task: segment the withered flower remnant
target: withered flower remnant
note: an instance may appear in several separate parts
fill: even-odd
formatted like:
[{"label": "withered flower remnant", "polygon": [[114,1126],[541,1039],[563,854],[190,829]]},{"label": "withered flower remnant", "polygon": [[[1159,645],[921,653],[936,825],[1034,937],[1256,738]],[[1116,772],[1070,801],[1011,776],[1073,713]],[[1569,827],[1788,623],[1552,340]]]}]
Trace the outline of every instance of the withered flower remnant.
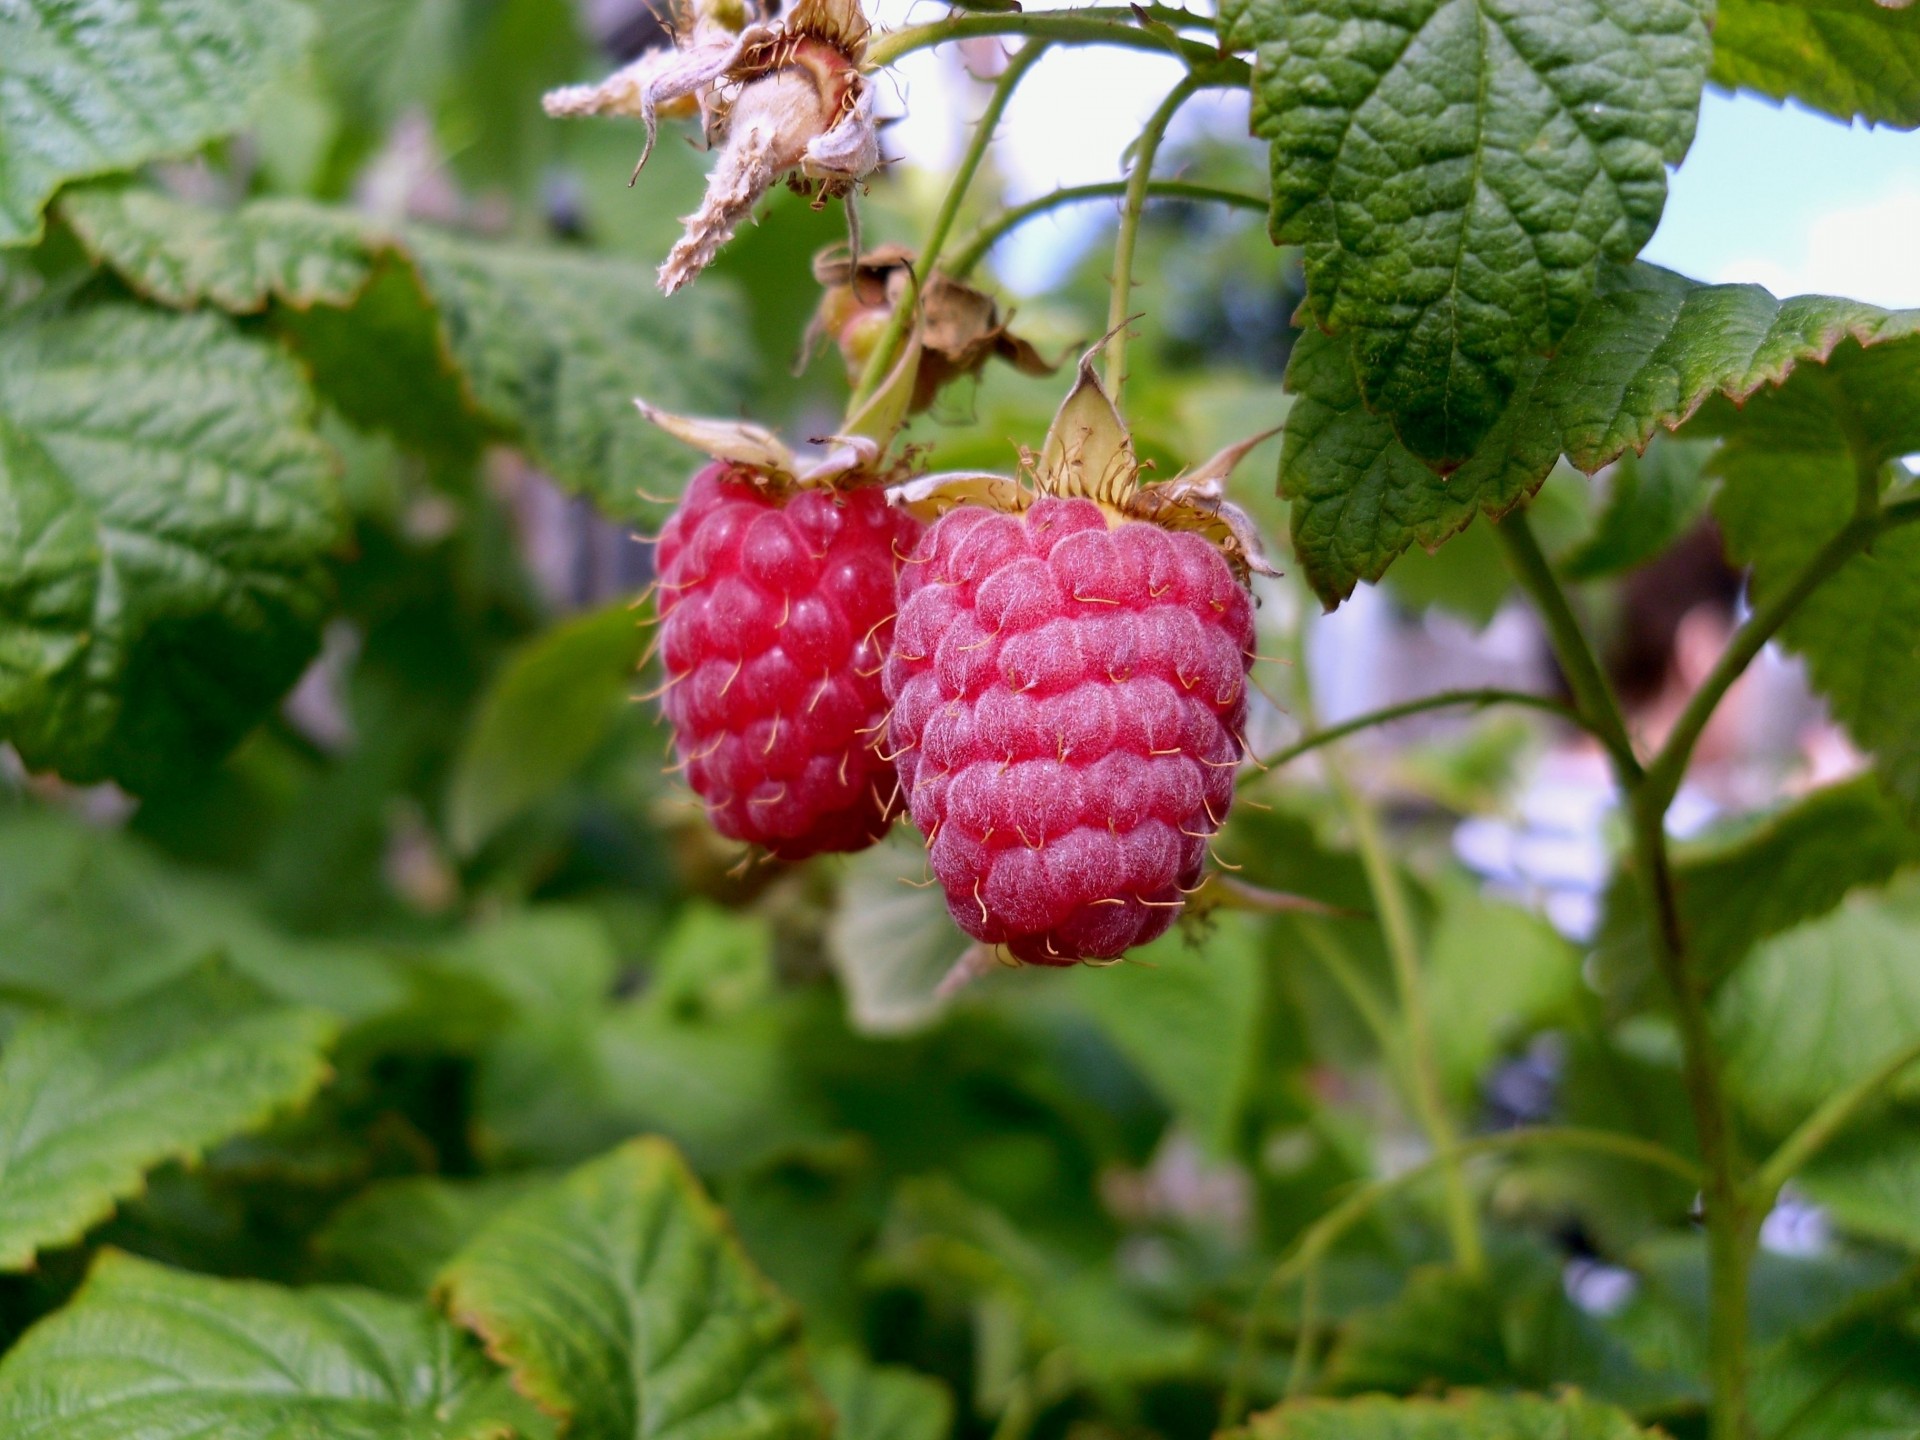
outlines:
[{"label": "withered flower remnant", "polygon": [[708,2],[673,48],[648,52],[597,85],[564,87],[545,96],[546,113],[556,116],[619,115],[642,119],[648,133],[635,176],[653,150],[660,115],[690,102],[699,115],[706,143],[719,147],[704,199],[658,272],[661,291],[672,294],[704,270],[756,203],[783,177],[818,203],[848,194],[880,162],[873,87],[860,70],[870,29],[857,0],[800,0],[784,18]]},{"label": "withered flower remnant", "polygon": [[[1043,377],[1058,369],[1058,362],[1047,362],[1029,342],[1009,332],[1010,314],[1004,318],[992,296],[937,270],[918,283],[918,323],[922,351],[908,413],[925,412],[944,387],[963,376],[977,376],[990,358],[998,357],[1024,374]],[[873,350],[899,305],[915,303],[915,254],[904,247],[889,244],[863,254],[857,266],[842,247],[833,247],[815,256],[814,275],[825,291],[807,335],[808,350],[822,338],[832,338],[839,347],[851,382],[857,385]]]}]

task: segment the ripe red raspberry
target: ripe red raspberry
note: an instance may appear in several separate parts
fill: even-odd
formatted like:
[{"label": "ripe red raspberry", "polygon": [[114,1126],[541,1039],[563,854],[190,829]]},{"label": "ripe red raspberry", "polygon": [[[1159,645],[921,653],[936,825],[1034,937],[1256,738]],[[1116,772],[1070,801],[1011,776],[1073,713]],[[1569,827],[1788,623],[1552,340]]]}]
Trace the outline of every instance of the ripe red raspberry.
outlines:
[{"label": "ripe red raspberry", "polygon": [[1115,956],[1166,931],[1200,874],[1207,840],[1227,814],[1239,759],[1253,634],[1251,600],[1220,551],[1203,537],[1132,519],[1115,523],[1090,499],[1042,497],[1020,516],[965,504],[936,521],[901,572],[899,614],[885,676],[891,711],[889,737],[914,821],[929,838],[931,863],[957,925],[979,940],[1007,946],[1019,959],[1044,965]]},{"label": "ripe red raspberry", "polygon": [[699,472],[659,538],[656,557],[663,613],[660,650],[668,680],[663,705],[686,776],[720,834],[763,846],[782,860],[864,848],[884,833],[897,809],[895,774],[879,752],[885,705],[879,671],[891,637],[896,569],[917,539],[920,523],[888,504],[881,490],[803,488],[784,494],[755,482],[755,471],[721,461]]}]

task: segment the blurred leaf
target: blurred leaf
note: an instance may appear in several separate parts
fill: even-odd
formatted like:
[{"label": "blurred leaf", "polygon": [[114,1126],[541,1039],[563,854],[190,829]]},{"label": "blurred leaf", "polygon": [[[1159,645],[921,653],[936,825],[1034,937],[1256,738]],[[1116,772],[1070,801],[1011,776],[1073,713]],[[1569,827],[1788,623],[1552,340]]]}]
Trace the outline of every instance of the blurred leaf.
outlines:
[{"label": "blurred leaf", "polygon": [[644,1004],[647,1010],[664,1017],[716,1019],[738,1014],[771,994],[773,934],[764,914],[726,910],[698,900],[684,908],[657,951]]},{"label": "blurred leaf", "polygon": [[1650,561],[1687,530],[1705,509],[1710,489],[1703,469],[1712,451],[1711,441],[1679,439],[1667,434],[1656,434],[1643,453],[1629,451],[1614,462],[1608,474],[1608,492],[1593,534],[1558,560],[1560,571],[1570,580],[1590,580],[1621,573]]},{"label": "blurred leaf", "polygon": [[1723,1041],[1729,1091],[1762,1128],[1783,1133],[1839,1089],[1862,1076],[1920,1033],[1920,906],[1910,894],[1903,903],[1858,901],[1766,942],[1721,989],[1714,1007],[1715,1025]]},{"label": "blurred leaf", "polygon": [[1854,1440],[1905,1440],[1920,1430],[1920,1338],[1898,1312],[1896,1304],[1863,1304],[1807,1334],[1795,1336],[1758,1352],[1754,1357],[1751,1401],[1757,1428],[1773,1440],[1812,1440],[1829,1435]]},{"label": "blurred leaf", "polygon": [[1530,1251],[1513,1251],[1499,1257],[1490,1276],[1478,1279],[1434,1267],[1415,1269],[1402,1295],[1386,1306],[1354,1316],[1328,1361],[1326,1384],[1341,1393],[1408,1392],[1463,1386],[1547,1388],[1555,1384],[1574,1384],[1605,1399],[1639,1408],[1674,1396],[1677,1381],[1643,1370],[1621,1344],[1567,1298],[1558,1257]]},{"label": "blurred leaf", "polygon": [[1838,1226],[1853,1234],[1920,1252],[1920,1128],[1910,1110],[1899,1110],[1872,1124],[1858,1124],[1829,1145],[1794,1179],[1795,1187],[1824,1207]]},{"label": "blurred leaf", "polygon": [[[1863,486],[1873,486],[1888,462],[1920,448],[1920,341],[1919,337],[1905,343],[1837,351],[1818,386],[1792,385],[1755,395],[1740,410],[1722,402],[1704,410],[1699,427],[1727,436],[1711,464],[1723,482],[1714,503],[1731,561],[1752,567],[1750,588],[1757,607],[1788,587],[1808,558],[1852,519]],[[1909,525],[1881,534],[1809,595],[1780,630],[1779,642],[1805,659],[1810,681],[1857,744],[1875,755],[1879,772],[1911,821],[1920,824],[1920,527]],[[1920,329],[1920,311],[1907,311],[1892,318]]]},{"label": "blurred leaf", "polygon": [[1111,966],[1076,968],[1070,976],[1074,1001],[1089,1012],[1176,1112],[1217,1155],[1231,1153],[1252,1080],[1262,992],[1261,954],[1267,937],[1259,919],[1243,914],[1221,912],[1210,917],[1201,944],[1178,929]]},{"label": "blurred leaf", "polygon": [[1635,1440],[1658,1433],[1640,1429],[1622,1411],[1569,1393],[1554,1399],[1520,1395],[1502,1396],[1464,1392],[1444,1399],[1393,1399],[1374,1397],[1340,1401],[1314,1400],[1292,1402],[1252,1418],[1244,1431],[1228,1433],[1243,1440],[1550,1440]]},{"label": "blurred leaf", "polygon": [[0,1052],[0,1269],[29,1266],[37,1249],[73,1241],[141,1186],[143,1173],[170,1159],[192,1159],[218,1140],[262,1126],[274,1113],[303,1104],[329,1075],[323,1053],[335,1035],[334,1023],[318,1012],[273,1003],[252,983],[216,969],[178,980],[116,1009],[80,1018],[50,1015],[28,1020],[15,1029]]},{"label": "blurred leaf", "polygon": [[454,764],[448,792],[447,827],[452,844],[464,853],[475,853],[500,827],[555,790],[579,770],[613,728],[625,705],[646,638],[625,602],[567,620],[520,648],[509,658],[482,697]]},{"label": "blurred leaf", "polygon": [[38,240],[43,206],[60,185],[75,179],[133,168],[151,160],[182,156],[243,125],[269,86],[293,66],[313,31],[310,13],[288,0],[157,0],[130,9],[104,0],[23,0],[0,11],[0,54],[7,58],[0,87],[0,247]]},{"label": "blurred leaf", "polygon": [[630,1143],[512,1206],[478,1233],[445,1268],[439,1287],[450,1313],[485,1338],[489,1351],[507,1365],[525,1394],[568,1421],[568,1434],[581,1440],[622,1440],[635,1434],[720,1440],[827,1435],[830,1421],[810,1381],[797,1343],[798,1315],[752,1268],[714,1207],[672,1148],[653,1138]]},{"label": "blurred leaf", "polygon": [[1665,166],[1679,163],[1691,142],[1709,51],[1710,5],[1674,0],[1617,8],[1577,3],[1517,14],[1473,0],[1418,0],[1386,12],[1349,0],[1251,0],[1241,24],[1256,39],[1253,130],[1272,143],[1272,233],[1277,242],[1302,244],[1312,316],[1350,358],[1369,407],[1421,459],[1445,470],[1468,458],[1572,327],[1608,263],[1629,261],[1651,236],[1665,201]]},{"label": "blurred leaf", "polygon": [[29,764],[82,782],[111,777],[137,790],[174,785],[226,752],[291,685],[313,654],[333,598],[324,560],[342,538],[338,502],[324,449],[308,428],[311,398],[293,362],[213,316],[164,317],[124,304],[12,323],[0,335],[0,538],[0,727]]},{"label": "blurred leaf", "polygon": [[[1829,912],[1857,888],[1884,883],[1903,867],[1920,863],[1920,835],[1901,818],[1872,777],[1818,789],[1732,842],[1706,842],[1676,847],[1673,874],[1683,927],[1699,973],[1709,986],[1718,985],[1761,940]],[[1649,985],[1654,980],[1643,889],[1636,875],[1623,870],[1608,889],[1599,946],[1601,964],[1610,984]]]},{"label": "blurred leaf", "polygon": [[1464,877],[1455,875],[1438,888],[1441,911],[1428,945],[1428,996],[1433,1015],[1444,1017],[1432,1036],[1441,1082],[1457,1104],[1469,1104],[1478,1093],[1489,1066],[1517,1040],[1570,1011],[1581,989],[1579,955],[1544,919],[1517,906],[1489,899]]},{"label": "blurred leaf", "polygon": [[[642,514],[638,491],[671,495],[696,466],[696,456],[642,421],[630,404],[636,394],[671,411],[690,413],[725,411],[752,374],[755,354],[732,293],[714,283],[668,304],[644,266],[570,250],[496,245],[417,227],[385,230],[352,211],[289,201],[257,202],[223,213],[142,191],[102,188],[62,211],[93,253],[144,293],[169,305],[238,300],[243,311],[257,310],[268,296],[287,308],[274,312],[303,348],[322,352],[321,387],[334,375],[358,387],[343,406],[353,418],[407,426],[406,408],[446,362],[457,372],[465,402],[487,427],[524,447],[567,488],[587,494],[616,518]],[[351,255],[360,249],[362,284],[343,299],[285,258],[305,246],[327,255],[324,283],[338,288],[352,277]],[[325,307],[362,306],[369,297],[379,302],[373,326],[328,322]],[[419,294],[381,290],[382,260],[402,263]],[[397,341],[403,347],[399,366],[387,355]],[[355,372],[373,363],[377,382]]]},{"label": "blurred leaf", "polygon": [[440,1271],[459,1249],[503,1211],[549,1181],[542,1175],[517,1174],[469,1180],[452,1180],[422,1176],[383,1181],[368,1187],[339,1208],[311,1241],[320,1274],[331,1282],[357,1284],[406,1298],[427,1298]]},{"label": "blurred leaf", "polygon": [[825,936],[826,954],[841,982],[851,1027],[868,1035],[904,1035],[933,1023],[945,1007],[936,988],[971,946],[968,938],[954,926],[939,888],[929,885],[925,849],[918,837],[897,833],[846,861],[839,888],[838,902]]},{"label": "blurred leaf", "polygon": [[1394,600],[1418,613],[1431,607],[1444,609],[1477,629],[1485,628],[1499,610],[1514,586],[1490,527],[1479,524],[1459,533],[1452,542],[1431,551],[1419,546],[1408,550],[1383,578]]},{"label": "blurred leaf", "polygon": [[405,986],[384,958],[360,946],[294,939],[267,926],[243,897],[207,875],[163,862],[144,845],[115,831],[95,829],[56,812],[27,809],[0,812],[0,987],[34,999],[82,1008],[121,1005],[218,951],[241,973],[284,1000],[326,1008],[350,1020],[364,1019],[405,1000]]},{"label": "blurred leaf", "polygon": [[531,1414],[475,1345],[424,1306],[352,1288],[289,1290],[261,1283],[210,1279],[107,1251],[70,1305],[35,1327],[0,1363],[0,1428],[13,1440],[125,1440],[132,1436],[203,1436],[215,1440],[274,1435],[325,1435],[331,1440],[502,1440]]},{"label": "blurred leaf", "polygon": [[[824,1143],[793,1146],[729,1179],[719,1197],[754,1263],[803,1309],[810,1342],[857,1344],[864,1334],[864,1292],[859,1268],[883,1217],[886,1179],[874,1147],[864,1136],[847,1135]],[[822,1372],[822,1386],[832,1391],[831,1383]]]},{"label": "blurred leaf", "polygon": [[456,970],[486,981],[523,1015],[538,1011],[569,1015],[592,1011],[607,997],[615,978],[617,959],[604,923],[591,911],[552,904],[509,913],[468,930],[446,958]]},{"label": "blurred leaf", "polygon": [[1856,119],[1910,129],[1920,124],[1920,13],[1893,0],[1720,0],[1714,30],[1712,81],[1730,88],[1746,88],[1780,101],[1795,100],[1850,122]]},{"label": "blurred leaf", "polygon": [[[1503,515],[1535,492],[1561,455],[1589,474],[1650,441],[1660,427],[1679,428],[1716,392],[1740,402],[1771,383],[1818,412],[1829,392],[1821,384],[1791,383],[1797,365],[1833,363],[1840,375],[1862,364],[1863,346],[1895,351],[1883,364],[1897,373],[1910,366],[1915,344],[1894,344],[1920,327],[1920,316],[1818,296],[1779,302],[1754,286],[1703,286],[1647,264],[1603,271],[1600,289],[1549,359],[1533,359],[1496,425],[1468,462],[1443,480],[1400,444],[1389,421],[1367,409],[1344,344],[1309,328],[1294,350],[1286,382],[1297,397],[1288,417],[1280,490],[1291,502],[1294,551],[1323,602],[1337,605],[1359,581],[1377,579],[1409,545],[1437,546],[1480,514]],[[1906,428],[1899,408],[1877,412],[1873,448],[1896,445]],[[1800,485],[1781,484],[1788,507]],[[1814,530],[1803,541],[1809,550],[1825,536]],[[1719,412],[1737,428],[1732,405]]]},{"label": "blurred leaf", "polygon": [[835,1440],[947,1440],[954,1423],[953,1399],[942,1383],[903,1367],[871,1365],[850,1348],[836,1348],[821,1355],[814,1363],[820,1386],[837,1419]]}]

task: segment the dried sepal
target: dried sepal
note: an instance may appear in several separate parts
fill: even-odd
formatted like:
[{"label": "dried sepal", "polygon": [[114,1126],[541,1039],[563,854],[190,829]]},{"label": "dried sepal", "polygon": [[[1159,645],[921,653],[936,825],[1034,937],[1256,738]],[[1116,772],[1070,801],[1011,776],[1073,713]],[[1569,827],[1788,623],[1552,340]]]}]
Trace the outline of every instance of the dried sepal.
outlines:
[{"label": "dried sepal", "polygon": [[989,360],[997,357],[1028,375],[1050,375],[1059,365],[1044,359],[1033,345],[1010,332],[1011,312],[1004,317],[991,295],[938,271],[919,281],[912,250],[889,244],[864,253],[856,264],[842,247],[832,247],[815,257],[814,275],[825,291],[808,333],[808,351],[824,336],[837,341],[851,381],[857,381],[892,315],[903,305],[917,305],[917,332],[923,349],[908,413],[925,412],[944,388],[964,376],[977,376]]},{"label": "dried sepal", "polygon": [[634,404],[646,420],[673,437],[716,460],[726,461],[752,473],[760,484],[773,491],[815,487],[849,488],[854,486],[884,484],[890,477],[882,467],[884,442],[861,434],[836,434],[817,439],[818,454],[800,455],[767,427],[745,421],[683,416],[661,410],[638,398]]},{"label": "dried sepal", "polygon": [[962,471],[924,474],[888,487],[889,498],[920,519],[930,522],[962,505],[976,505],[1007,513],[1019,513],[1027,508],[1032,498],[1017,478],[985,471]]}]

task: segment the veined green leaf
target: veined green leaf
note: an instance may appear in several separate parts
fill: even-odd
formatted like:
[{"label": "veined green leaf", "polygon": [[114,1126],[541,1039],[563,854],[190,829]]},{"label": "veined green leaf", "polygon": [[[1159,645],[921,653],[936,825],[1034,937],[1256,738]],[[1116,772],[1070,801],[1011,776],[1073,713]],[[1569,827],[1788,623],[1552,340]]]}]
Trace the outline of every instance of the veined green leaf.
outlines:
[{"label": "veined green leaf", "polygon": [[0,9],[0,226],[0,247],[32,242],[41,234],[41,209],[58,187],[70,180],[133,168],[150,160],[184,154],[245,124],[264,89],[295,62],[312,32],[308,10],[287,0],[156,0],[130,7],[105,0],[19,0]]},{"label": "veined green leaf", "polygon": [[1531,360],[1552,353],[1593,293],[1604,263],[1630,261],[1651,235],[1664,203],[1666,170],[1687,152],[1708,60],[1707,7],[1692,0],[1567,0],[1546,6],[1509,0],[1252,0],[1231,33],[1256,40],[1254,133],[1271,140],[1274,239],[1304,246],[1310,312],[1349,352],[1368,408],[1388,418],[1409,453],[1445,472],[1469,458],[1526,379]]},{"label": "veined green leaf", "polygon": [[1712,79],[1723,86],[1753,90],[1777,100],[1796,100],[1846,120],[1858,119],[1908,128],[1920,125],[1920,9],[1883,0],[1720,0],[1714,27]]},{"label": "veined green leaf", "polygon": [[[1824,918],[1767,941],[1723,987],[1715,998],[1714,1021],[1725,1049],[1729,1091],[1760,1127],[1781,1134],[1847,1084],[1861,1078],[1920,1033],[1920,901],[1910,892],[1873,901],[1856,900]],[[1910,1094],[1920,1087],[1910,1073],[1898,1090]]]},{"label": "veined green leaf", "polygon": [[0,632],[0,735],[13,741],[27,763],[83,782],[112,777],[137,790],[159,787],[222,755],[292,683],[314,653],[332,593],[324,562],[343,529],[326,451],[307,427],[311,399],[291,359],[211,315],[168,317],[123,304],[14,322],[0,333]]},{"label": "veined green leaf", "polygon": [[1569,1393],[1555,1398],[1462,1391],[1445,1399],[1396,1399],[1378,1396],[1342,1401],[1313,1400],[1290,1403],[1252,1418],[1244,1430],[1230,1433],[1248,1440],[1638,1440],[1655,1432],[1641,1430],[1620,1410]]},{"label": "veined green leaf", "polygon": [[223,970],[207,970],[106,1012],[85,1016],[48,1015],[23,1021],[0,1049],[0,1269],[28,1266],[37,1250],[77,1239],[141,1185],[144,1173],[165,1161],[191,1159],[215,1142],[264,1125],[274,1114],[303,1103],[328,1075],[324,1052],[335,1032],[335,1023],[320,1012],[272,1003],[258,987]]},{"label": "veined green leaf", "polygon": [[535,1172],[457,1181],[430,1176],[414,1176],[374,1183],[341,1206],[311,1242],[323,1279],[362,1285],[390,1294],[427,1299],[437,1274],[463,1245],[507,1208],[551,1180]]},{"label": "veined green leaf", "polygon": [[33,1328],[0,1362],[0,1431],[13,1440],[127,1440],[131,1437],[193,1437],[197,1440],[259,1440],[266,1436],[325,1436],[329,1440],[508,1440],[521,1430],[529,1410],[473,1343],[425,1306],[347,1287],[300,1290],[189,1274],[111,1251],[101,1257],[73,1302]]},{"label": "veined green leaf", "polygon": [[[179,307],[208,302],[251,313],[273,302],[296,344],[315,358],[320,384],[360,382],[368,365],[381,377],[345,399],[356,418],[405,425],[409,398],[451,372],[463,403],[485,430],[521,445],[565,486],[591,496],[611,515],[631,518],[643,510],[638,493],[671,494],[697,466],[694,454],[639,418],[631,403],[635,395],[683,414],[725,410],[751,373],[752,354],[738,306],[724,286],[668,302],[655,291],[650,271],[632,262],[554,249],[494,245],[414,227],[386,231],[350,211],[299,202],[262,200],[225,213],[141,190],[102,186],[64,197],[60,211],[93,255],[153,299]],[[374,324],[332,324],[325,311],[345,307]],[[397,342],[408,360],[398,372],[385,368]],[[398,291],[386,272],[397,264],[406,272]]]},{"label": "veined green leaf", "polygon": [[[1650,265],[1604,272],[1600,291],[1549,360],[1532,359],[1510,403],[1469,461],[1443,481],[1399,443],[1388,420],[1368,412],[1344,344],[1315,331],[1303,335],[1290,363],[1287,384],[1298,396],[1289,416],[1280,476],[1281,494],[1293,502],[1291,526],[1295,552],[1324,602],[1338,604],[1360,580],[1376,580],[1409,544],[1438,545],[1481,513],[1503,515],[1536,491],[1561,454],[1588,474],[1649,442],[1659,428],[1679,429],[1716,393],[1741,403],[1765,387],[1784,385],[1797,368],[1920,336],[1920,311],[1892,311],[1823,296],[1778,301],[1756,286],[1704,286]],[[1890,414],[1862,417],[1883,427],[1878,446],[1894,441],[1905,422]]]},{"label": "veined green leaf", "polygon": [[829,1415],[807,1375],[797,1343],[799,1316],[753,1268],[673,1148],[654,1138],[630,1143],[516,1204],[483,1229],[448,1265],[438,1285],[450,1314],[483,1337],[491,1354],[509,1368],[522,1391],[566,1422],[575,1440],[623,1440],[641,1433],[667,1440],[824,1440]]}]

